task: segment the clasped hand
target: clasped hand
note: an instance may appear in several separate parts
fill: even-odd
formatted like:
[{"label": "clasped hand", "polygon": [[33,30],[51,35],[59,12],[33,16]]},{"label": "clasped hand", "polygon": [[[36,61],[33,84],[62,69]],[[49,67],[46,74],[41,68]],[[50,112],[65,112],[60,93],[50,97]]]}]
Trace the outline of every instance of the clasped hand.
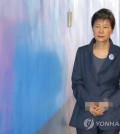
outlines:
[{"label": "clasped hand", "polygon": [[98,103],[94,102],[90,102],[89,109],[90,113],[94,116],[98,116],[103,115],[106,109],[107,107],[108,109],[108,102],[96,102]]}]

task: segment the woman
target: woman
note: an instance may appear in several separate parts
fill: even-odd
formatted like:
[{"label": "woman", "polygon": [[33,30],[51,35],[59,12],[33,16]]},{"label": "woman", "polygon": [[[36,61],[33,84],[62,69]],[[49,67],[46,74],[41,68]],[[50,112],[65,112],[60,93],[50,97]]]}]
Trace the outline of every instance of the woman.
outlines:
[{"label": "woman", "polygon": [[73,69],[72,78],[72,87],[74,96],[76,99],[76,103],[72,116],[70,123],[71,126],[76,127],[77,133],[78,134],[119,134],[120,122],[120,114],[119,116],[120,110],[120,89],[119,85],[120,73],[120,47],[114,45],[110,37],[113,32],[115,24],[115,19],[113,14],[110,10],[106,9],[101,9],[98,11],[92,16],[91,23],[94,37],[90,43],[90,44],[78,48]]}]

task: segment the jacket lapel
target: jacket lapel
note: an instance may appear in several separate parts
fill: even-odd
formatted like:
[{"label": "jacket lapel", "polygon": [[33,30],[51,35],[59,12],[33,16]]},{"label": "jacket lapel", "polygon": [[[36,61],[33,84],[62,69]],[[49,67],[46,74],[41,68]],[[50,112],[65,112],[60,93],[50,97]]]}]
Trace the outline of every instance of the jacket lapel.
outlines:
[{"label": "jacket lapel", "polygon": [[105,61],[101,67],[98,73],[98,75],[102,72],[107,68],[109,67],[109,66],[114,60],[116,56],[116,50],[111,39],[110,40],[110,46],[108,55]]},{"label": "jacket lapel", "polygon": [[117,52],[116,54],[116,50],[111,39],[110,40],[110,46],[108,55],[105,61],[101,67],[98,73],[97,72],[94,64],[93,55],[93,44],[95,43],[95,39],[93,38],[89,45],[88,49],[89,51],[89,57],[88,55],[89,61],[88,59],[89,63],[90,70],[92,74],[96,81],[97,83],[99,81],[99,77],[100,73],[102,73],[108,66],[109,68],[109,65],[114,61],[114,57],[115,59]]},{"label": "jacket lapel", "polygon": [[91,73],[96,81],[97,82],[98,81],[98,77],[96,69],[94,64],[93,55],[93,44],[95,43],[95,39],[93,38],[89,45],[88,49],[89,51],[89,56],[88,54],[89,61],[88,59],[89,63],[88,66],[89,64],[89,70],[90,68]]}]

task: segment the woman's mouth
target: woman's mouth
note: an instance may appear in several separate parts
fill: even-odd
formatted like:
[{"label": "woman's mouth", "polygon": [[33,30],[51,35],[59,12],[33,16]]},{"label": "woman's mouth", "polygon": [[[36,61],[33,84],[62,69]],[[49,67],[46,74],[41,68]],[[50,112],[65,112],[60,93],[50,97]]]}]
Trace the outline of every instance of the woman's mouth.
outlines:
[{"label": "woman's mouth", "polygon": [[103,38],[105,36],[98,36],[99,38]]}]

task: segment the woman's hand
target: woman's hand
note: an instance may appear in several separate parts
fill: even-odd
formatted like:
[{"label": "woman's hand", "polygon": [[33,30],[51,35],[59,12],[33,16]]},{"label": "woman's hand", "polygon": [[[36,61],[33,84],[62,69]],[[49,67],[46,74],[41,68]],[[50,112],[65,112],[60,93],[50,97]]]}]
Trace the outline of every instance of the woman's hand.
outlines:
[{"label": "woman's hand", "polygon": [[94,102],[91,102],[89,108],[90,113],[95,116],[98,116],[103,115],[106,109],[107,107],[108,109],[108,102],[96,102],[98,103]]}]

